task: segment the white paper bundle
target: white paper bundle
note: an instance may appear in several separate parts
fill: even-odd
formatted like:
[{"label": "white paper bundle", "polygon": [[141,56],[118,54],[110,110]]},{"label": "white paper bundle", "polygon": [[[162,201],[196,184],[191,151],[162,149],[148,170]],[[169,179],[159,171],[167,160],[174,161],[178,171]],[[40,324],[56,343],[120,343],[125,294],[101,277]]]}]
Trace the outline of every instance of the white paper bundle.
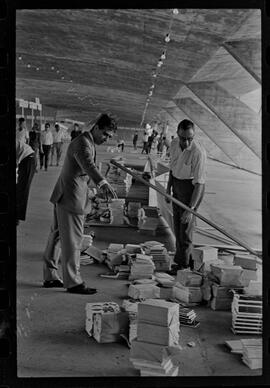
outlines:
[{"label": "white paper bundle", "polygon": [[129,287],[128,292],[128,296],[134,299],[140,299],[159,298],[160,296],[160,288],[154,285],[150,284],[144,284],[132,285],[132,283]]}]

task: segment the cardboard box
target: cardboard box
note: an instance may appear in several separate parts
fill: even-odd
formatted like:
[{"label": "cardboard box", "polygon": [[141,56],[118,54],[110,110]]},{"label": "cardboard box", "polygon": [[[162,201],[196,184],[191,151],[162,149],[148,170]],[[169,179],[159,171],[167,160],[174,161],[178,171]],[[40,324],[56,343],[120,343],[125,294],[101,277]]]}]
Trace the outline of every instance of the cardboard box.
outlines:
[{"label": "cardboard box", "polygon": [[201,247],[193,248],[192,257],[192,258],[194,262],[194,270],[202,270],[209,271],[210,267],[209,262],[212,262],[218,260],[218,249],[212,247],[206,246]]},{"label": "cardboard box", "polygon": [[198,274],[192,273],[194,272],[189,270],[183,269],[185,270],[178,270],[177,273],[176,281],[183,285],[183,286],[196,287],[200,287],[202,284],[202,276]]},{"label": "cardboard box", "polygon": [[231,291],[232,289],[231,287],[227,287],[221,286],[217,284],[213,283],[212,286],[212,292],[214,297],[220,298],[224,298],[232,300],[233,298],[233,292]]},{"label": "cardboard box", "polygon": [[140,284],[132,285],[132,283],[129,287],[128,292],[128,296],[134,299],[140,299],[159,298],[160,296],[160,288],[154,285],[150,284]]},{"label": "cardboard box", "polygon": [[169,326],[162,326],[151,324],[145,323],[139,320],[138,319],[137,333],[137,337],[139,341],[146,341],[152,343],[168,346],[177,345],[179,341],[179,322]]},{"label": "cardboard box", "polygon": [[251,270],[243,269],[243,272],[241,276],[240,281],[243,287],[248,287],[249,284],[251,280],[256,281],[257,281],[257,270]]},{"label": "cardboard box", "polygon": [[238,266],[228,266],[222,263],[218,264],[212,264],[210,265],[212,274],[213,274],[218,281],[221,286],[233,286],[240,287],[242,286],[241,279],[241,278],[243,271],[242,267]]},{"label": "cardboard box", "polygon": [[165,326],[170,326],[172,323],[179,322],[179,304],[170,302],[163,300],[150,299],[138,304],[138,319],[142,321],[158,325]]}]

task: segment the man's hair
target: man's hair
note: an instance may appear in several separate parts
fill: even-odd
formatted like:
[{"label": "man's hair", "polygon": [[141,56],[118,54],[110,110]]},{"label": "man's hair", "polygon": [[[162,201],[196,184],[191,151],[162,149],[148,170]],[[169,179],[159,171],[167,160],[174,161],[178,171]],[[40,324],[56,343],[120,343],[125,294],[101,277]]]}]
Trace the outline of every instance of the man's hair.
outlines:
[{"label": "man's hair", "polygon": [[55,128],[59,128],[59,124],[55,124]]},{"label": "man's hair", "polygon": [[181,121],[178,125],[177,130],[184,130],[193,129],[194,131],[194,126],[193,122],[187,119],[185,119]]},{"label": "man's hair", "polygon": [[50,127],[50,123],[48,122],[46,122],[45,125],[45,127],[48,126]]},{"label": "man's hair", "polygon": [[25,120],[25,118],[23,117],[21,117],[18,119],[19,123],[26,121]]},{"label": "man's hair", "polygon": [[111,131],[116,132],[117,128],[117,124],[115,119],[111,114],[103,113],[98,117],[98,118],[93,126],[98,125],[99,129],[104,129],[102,128],[108,127]]},{"label": "man's hair", "polygon": [[74,128],[75,126],[79,127],[79,124],[78,123],[74,123]]}]

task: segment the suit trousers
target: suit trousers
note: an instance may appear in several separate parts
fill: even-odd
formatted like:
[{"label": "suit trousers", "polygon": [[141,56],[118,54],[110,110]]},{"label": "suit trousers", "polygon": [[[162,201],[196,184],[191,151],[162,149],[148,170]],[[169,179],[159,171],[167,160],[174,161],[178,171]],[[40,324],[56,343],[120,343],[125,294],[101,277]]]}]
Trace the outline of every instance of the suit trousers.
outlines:
[{"label": "suit trousers", "polygon": [[[193,215],[190,222],[185,224],[181,223],[181,218],[185,210],[179,206],[174,203],[172,204],[173,210],[173,215],[174,229],[176,241],[176,251],[175,255],[174,260],[180,267],[186,268],[190,267],[193,268],[192,256],[192,252],[193,248],[192,241],[195,219]],[[192,195],[194,188],[193,184],[191,179],[181,180],[173,177],[173,197],[177,199],[186,205],[189,206]],[[200,204],[203,197],[204,192],[203,192],[194,210],[197,210]]]},{"label": "suit trousers", "polygon": [[84,220],[85,216],[80,214],[75,214],[68,211],[64,207],[57,203],[54,208],[54,213],[53,222],[47,244],[43,257],[44,261],[44,268],[43,273],[45,281],[55,280],[60,278],[58,274],[58,265],[60,256],[59,241],[61,246],[61,260],[64,288],[70,288],[83,283],[83,281],[80,275],[80,260],[81,248],[83,237]]},{"label": "suit trousers", "polygon": [[31,183],[35,172],[35,160],[34,153],[33,153],[23,159],[19,164],[18,169],[18,178],[16,186],[16,220],[25,220],[28,200]]}]

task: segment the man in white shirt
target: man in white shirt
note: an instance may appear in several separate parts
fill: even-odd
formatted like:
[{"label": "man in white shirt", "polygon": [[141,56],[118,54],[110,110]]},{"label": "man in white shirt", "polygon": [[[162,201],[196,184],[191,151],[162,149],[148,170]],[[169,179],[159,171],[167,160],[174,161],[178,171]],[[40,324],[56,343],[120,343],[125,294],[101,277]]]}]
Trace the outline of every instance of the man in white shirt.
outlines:
[{"label": "man in white shirt", "polygon": [[45,167],[45,171],[47,171],[49,158],[53,142],[53,138],[52,134],[50,130],[50,125],[47,121],[47,123],[45,123],[45,130],[41,132],[40,141],[40,169],[44,168],[43,167],[43,160]]},{"label": "man in white shirt", "polygon": [[[194,140],[194,124],[189,120],[185,119],[178,124],[177,133],[178,136],[172,140],[170,148],[170,173],[167,188],[167,193],[170,194],[172,189],[174,197],[192,209],[197,210],[202,200],[205,191],[206,161],[207,159],[206,152],[202,146]],[[176,274],[178,269],[193,267],[192,256],[192,237],[194,225],[194,217],[191,212],[185,210],[173,203],[173,209],[174,229],[176,241],[176,251],[174,259],[176,266],[172,269],[171,274]]]},{"label": "man in white shirt", "polygon": [[29,144],[29,133],[26,127],[25,121],[24,117],[20,117],[18,120],[18,127],[16,130],[16,140],[22,141],[27,144]]},{"label": "man in white shirt", "polygon": [[19,220],[25,220],[26,216],[27,204],[29,195],[30,187],[35,171],[35,163],[34,150],[27,144],[22,140],[16,139],[16,176],[16,215],[17,225],[19,224]]},{"label": "man in white shirt", "polygon": [[56,155],[56,166],[59,166],[59,164],[62,152],[63,141],[64,137],[63,132],[60,128],[59,124],[55,124],[55,131],[52,133],[53,137],[53,144],[51,150],[51,161],[50,165],[52,166],[53,164],[53,160],[55,153]]}]

